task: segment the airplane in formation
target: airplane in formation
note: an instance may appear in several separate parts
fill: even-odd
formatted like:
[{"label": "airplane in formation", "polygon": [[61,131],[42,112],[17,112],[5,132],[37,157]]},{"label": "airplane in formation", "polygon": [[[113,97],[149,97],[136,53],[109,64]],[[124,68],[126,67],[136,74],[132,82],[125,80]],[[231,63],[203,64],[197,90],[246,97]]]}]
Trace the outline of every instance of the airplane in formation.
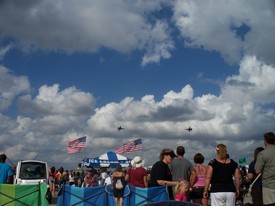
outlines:
[{"label": "airplane in formation", "polygon": [[119,131],[124,129],[124,127],[123,129],[120,125],[117,129]]},{"label": "airplane in formation", "polygon": [[187,131],[191,132],[192,130],[192,128],[190,127],[186,129]]}]

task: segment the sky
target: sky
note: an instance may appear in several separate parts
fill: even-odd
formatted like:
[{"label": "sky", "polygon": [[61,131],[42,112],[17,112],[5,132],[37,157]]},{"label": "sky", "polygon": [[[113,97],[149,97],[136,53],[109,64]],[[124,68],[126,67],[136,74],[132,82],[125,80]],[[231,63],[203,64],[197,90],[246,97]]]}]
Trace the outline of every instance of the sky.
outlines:
[{"label": "sky", "polygon": [[[96,157],[119,146],[128,141],[142,138],[144,150],[131,153],[127,157],[141,156],[145,161],[145,165],[151,165],[158,160],[160,151],[164,148],[176,149],[180,144],[186,148],[185,157],[193,163],[193,156],[200,151],[205,157],[205,164],[216,156],[215,149],[216,145],[222,143],[226,145],[231,158],[237,161],[246,156],[248,163],[252,161],[254,149],[259,146],[264,147],[263,134],[270,131],[275,133],[275,38],[275,2],[271,0],[262,1],[254,0],[232,0],[228,1],[210,0],[156,0],[152,1],[142,0],[79,0],[29,0],[24,2],[13,0],[2,0],[0,6],[0,153],[5,153],[13,164],[22,159],[33,159],[46,160],[52,166],[73,169],[86,157]],[[67,142],[87,135],[87,147],[79,154],[67,154],[66,150]],[[118,131],[117,126],[123,126],[124,130]],[[186,131],[188,127],[194,128],[191,132]]]}]

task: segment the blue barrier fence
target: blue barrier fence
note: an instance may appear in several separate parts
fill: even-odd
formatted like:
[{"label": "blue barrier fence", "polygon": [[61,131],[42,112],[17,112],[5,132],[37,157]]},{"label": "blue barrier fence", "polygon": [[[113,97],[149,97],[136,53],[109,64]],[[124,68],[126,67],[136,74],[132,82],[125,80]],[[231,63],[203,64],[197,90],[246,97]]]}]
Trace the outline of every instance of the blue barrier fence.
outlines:
[{"label": "blue barrier fence", "polygon": [[[97,206],[115,206],[112,187],[110,186],[83,187],[78,187],[66,185],[63,185],[59,191],[58,195],[57,206],[92,206],[90,205]],[[156,187],[142,188],[130,186],[126,185],[124,192],[123,205],[126,206],[139,206],[151,203],[161,202],[164,201],[168,201],[168,196],[167,187],[165,186]]]}]

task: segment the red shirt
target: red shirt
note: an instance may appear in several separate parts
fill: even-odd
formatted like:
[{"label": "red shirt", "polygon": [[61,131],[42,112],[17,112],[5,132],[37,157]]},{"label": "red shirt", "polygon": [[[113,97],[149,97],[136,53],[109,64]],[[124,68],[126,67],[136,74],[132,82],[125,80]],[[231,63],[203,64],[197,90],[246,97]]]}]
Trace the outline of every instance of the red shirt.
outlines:
[{"label": "red shirt", "polygon": [[127,173],[129,176],[129,184],[132,186],[140,187],[145,188],[144,181],[144,176],[147,176],[147,171],[142,167],[138,167],[140,168],[130,169],[128,170]]}]

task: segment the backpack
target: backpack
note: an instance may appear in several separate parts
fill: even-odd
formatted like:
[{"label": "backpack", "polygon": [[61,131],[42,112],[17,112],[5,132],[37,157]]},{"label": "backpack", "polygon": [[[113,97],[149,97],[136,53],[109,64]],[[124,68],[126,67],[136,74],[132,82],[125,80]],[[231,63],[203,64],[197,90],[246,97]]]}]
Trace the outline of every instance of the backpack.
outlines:
[{"label": "backpack", "polygon": [[123,185],[121,179],[117,179],[115,186],[116,189],[122,189],[123,187]]}]

